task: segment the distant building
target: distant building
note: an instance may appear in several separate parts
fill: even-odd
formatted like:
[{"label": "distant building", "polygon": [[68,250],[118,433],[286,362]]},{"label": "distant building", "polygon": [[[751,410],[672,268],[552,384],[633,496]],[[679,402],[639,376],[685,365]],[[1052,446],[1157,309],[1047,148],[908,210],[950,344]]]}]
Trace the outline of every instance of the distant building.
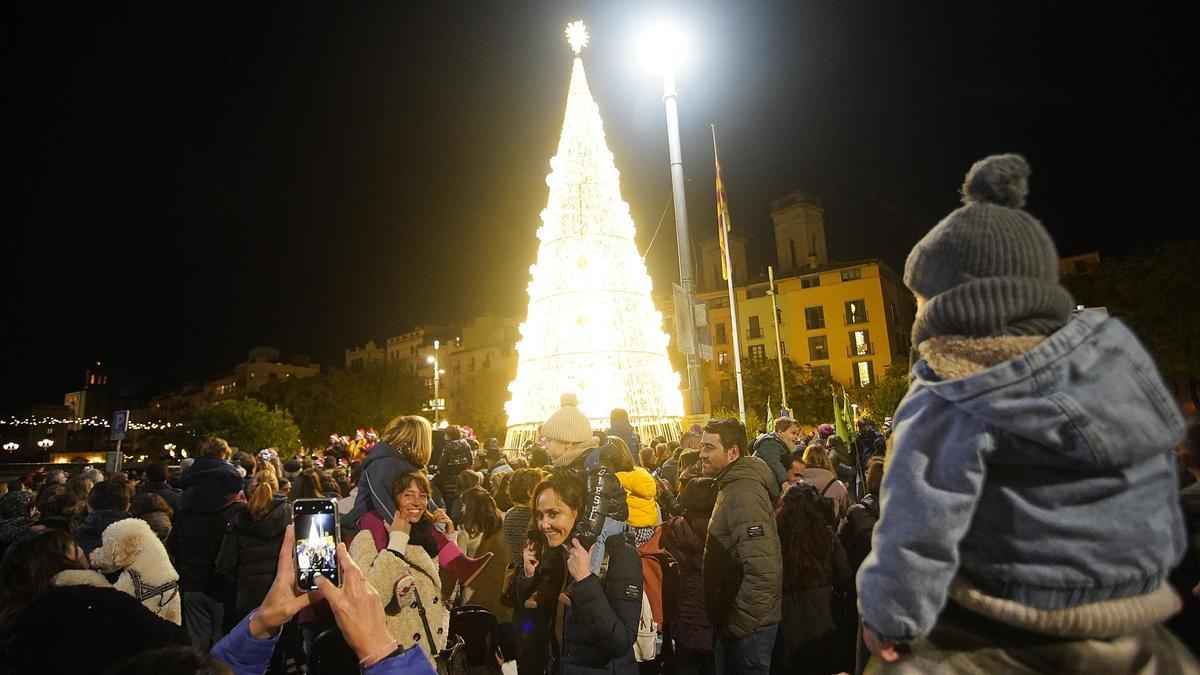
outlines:
[{"label": "distant building", "polygon": [[[109,374],[98,361],[93,368],[88,369],[84,373],[82,389],[65,394],[63,403],[70,411],[72,417],[79,418],[98,417],[102,419],[107,419],[111,416],[112,410],[109,393]],[[74,425],[73,431],[78,429],[78,425]]]},{"label": "distant building", "polygon": [[[821,372],[847,387],[862,387],[877,381],[894,361],[907,363],[916,302],[896,272],[879,259],[829,262],[823,215],[819,198],[801,191],[772,202],[777,265],[775,278],[779,333],[783,354],[799,366]],[[731,326],[728,290],[720,275],[719,250],[714,239],[701,245],[700,268],[706,272],[696,298],[708,306],[708,329],[714,357],[705,367],[707,409],[726,407],[736,401],[732,331],[737,329],[743,362],[778,358],[768,279],[764,276],[746,280],[745,247],[733,236],[730,247],[739,326]]]},{"label": "distant building", "polygon": [[279,349],[271,347],[257,347],[250,350],[246,362],[234,365],[229,373],[200,385],[189,384],[152,398],[147,408],[130,413],[136,419],[152,419],[177,420],[190,416],[191,412],[210,403],[251,393],[272,382],[311,377],[320,374],[320,366],[311,362],[307,355],[294,355],[288,360],[282,359]]},{"label": "distant building", "polygon": [[[471,386],[484,372],[500,372],[509,380],[515,376],[516,361],[515,346],[518,335],[518,320],[484,313],[460,327],[432,324],[419,326],[400,335],[388,337],[383,348],[379,348],[373,340],[363,346],[346,349],[346,369],[354,369],[378,362],[396,364],[401,370],[421,379],[429,394],[422,411],[437,419],[452,419],[458,410],[455,405],[466,387]],[[440,372],[435,385],[433,360],[436,356]]]},{"label": "distant building", "polygon": [[377,346],[373,339],[364,346],[345,350],[345,368],[348,370],[360,370],[370,364],[382,362],[386,360],[386,352],[385,348]]}]

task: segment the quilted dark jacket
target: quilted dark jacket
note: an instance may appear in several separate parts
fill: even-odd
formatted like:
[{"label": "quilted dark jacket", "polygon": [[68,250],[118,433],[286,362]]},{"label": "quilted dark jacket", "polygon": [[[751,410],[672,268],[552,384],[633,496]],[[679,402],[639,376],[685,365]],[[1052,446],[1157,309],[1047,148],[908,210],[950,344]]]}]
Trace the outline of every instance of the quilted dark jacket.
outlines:
[{"label": "quilted dark jacket", "polygon": [[554,671],[565,675],[591,673],[621,673],[635,675],[639,672],[633,653],[633,645],[637,636],[642,604],[642,566],[640,558],[624,533],[606,539],[606,551],[609,558],[607,573],[603,580],[594,575],[569,585],[572,605],[563,613],[562,641],[558,648]]},{"label": "quilted dark jacket", "polygon": [[703,572],[706,609],[714,627],[728,638],[739,639],[780,620],[782,583],[780,544],[775,522],[773,506],[779,493],[779,486],[771,469],[760,459],[751,455],[736,459],[715,477],[720,489],[709,525],[704,553]]}]

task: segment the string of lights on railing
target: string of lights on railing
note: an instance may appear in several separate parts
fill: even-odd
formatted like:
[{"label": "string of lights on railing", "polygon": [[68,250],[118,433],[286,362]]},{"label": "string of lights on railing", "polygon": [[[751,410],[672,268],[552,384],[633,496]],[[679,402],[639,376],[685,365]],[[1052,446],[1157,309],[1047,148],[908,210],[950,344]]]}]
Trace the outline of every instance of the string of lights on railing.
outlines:
[{"label": "string of lights on railing", "polygon": [[[12,417],[8,419],[0,419],[0,426],[52,426],[61,424],[85,427],[108,428],[112,425],[109,420],[97,417],[81,418],[59,418],[53,417],[31,418],[22,418]],[[128,425],[128,430],[164,430],[186,426],[183,422],[167,422],[159,421],[142,423],[130,421]]]}]

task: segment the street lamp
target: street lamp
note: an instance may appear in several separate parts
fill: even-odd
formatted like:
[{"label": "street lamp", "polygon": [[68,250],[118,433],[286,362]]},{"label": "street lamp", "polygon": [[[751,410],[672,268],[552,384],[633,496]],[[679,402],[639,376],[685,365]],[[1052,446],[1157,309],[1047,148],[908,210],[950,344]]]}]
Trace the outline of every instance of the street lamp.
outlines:
[{"label": "street lamp", "polygon": [[686,56],[687,46],[683,33],[675,27],[660,23],[645,32],[639,40],[639,50],[642,64],[663,76],[663,96],[666,112],[670,167],[677,236],[677,253],[680,272],[680,284],[684,292],[686,306],[685,311],[676,313],[683,317],[684,326],[677,326],[678,335],[687,337],[688,345],[681,340],[679,346],[686,356],[690,410],[693,414],[703,412],[703,398],[699,354],[699,342],[695,327],[694,304],[694,285],[679,134],[675,72]]},{"label": "street lamp", "polygon": [[54,444],[53,440],[49,438],[44,438],[37,442],[38,447],[44,451],[48,451]]},{"label": "street lamp", "polygon": [[434,350],[434,354],[427,359],[428,363],[432,364],[433,370],[434,396],[433,404],[434,416],[434,422],[436,425],[441,407],[439,391],[440,391],[440,376],[442,371],[440,369],[438,355],[440,347],[440,341],[435,339],[433,343]]},{"label": "street lamp", "polygon": [[20,447],[18,443],[10,441],[4,444],[3,447],[4,450],[9,453],[13,453]]},{"label": "street lamp", "polygon": [[164,450],[171,458],[175,458],[174,451],[177,448],[176,444],[171,443],[167,443],[162,446]]}]

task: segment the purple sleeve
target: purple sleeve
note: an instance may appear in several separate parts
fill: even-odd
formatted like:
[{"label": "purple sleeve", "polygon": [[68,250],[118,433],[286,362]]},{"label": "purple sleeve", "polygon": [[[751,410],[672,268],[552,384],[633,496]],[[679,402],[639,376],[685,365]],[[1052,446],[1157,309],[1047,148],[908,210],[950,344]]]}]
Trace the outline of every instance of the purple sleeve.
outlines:
[{"label": "purple sleeve", "polygon": [[231,669],[235,675],[262,675],[267,669],[276,644],[282,631],[278,630],[272,637],[266,640],[258,639],[251,634],[249,624],[256,610],[242,619],[236,627],[211,649],[210,654],[218,659]]}]

